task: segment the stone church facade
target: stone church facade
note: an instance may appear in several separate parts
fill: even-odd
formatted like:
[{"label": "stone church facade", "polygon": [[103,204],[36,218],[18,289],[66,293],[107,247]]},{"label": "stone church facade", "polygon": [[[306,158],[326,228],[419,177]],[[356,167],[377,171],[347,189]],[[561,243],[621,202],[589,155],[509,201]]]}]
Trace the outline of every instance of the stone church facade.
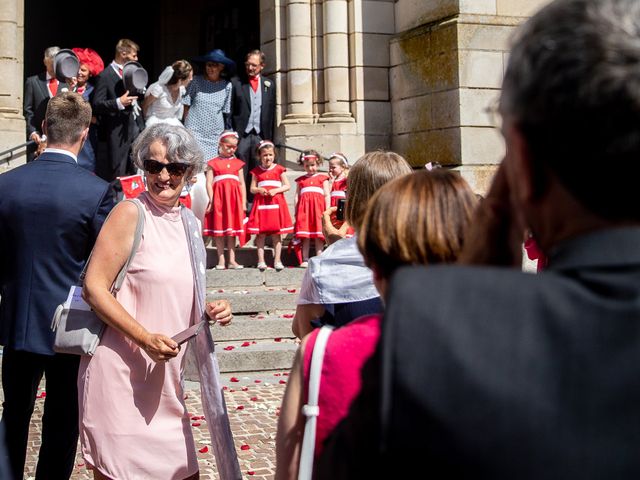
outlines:
[{"label": "stone church facade", "polygon": [[[403,155],[416,167],[432,160],[453,166],[479,191],[483,191],[495,166],[502,158],[504,147],[488,113],[498,94],[508,54],[508,40],[517,25],[547,0],[259,0],[256,7],[259,18],[259,41],[268,58],[266,73],[275,78],[278,89],[278,142],[297,148],[315,148],[325,154],[340,150],[353,160],[366,151],[377,148],[391,149]],[[25,134],[22,107],[24,73],[25,0],[0,0],[0,151],[23,142]],[[197,45],[171,25],[182,21],[173,15],[177,2],[162,0],[164,38],[176,38],[167,46],[153,46],[167,58],[154,58],[160,66],[175,58],[186,42],[197,51]],[[207,0],[185,0],[191,11],[206,7]],[[218,9],[240,1],[209,0]],[[19,155],[8,164],[13,166],[24,162],[24,155]],[[286,159],[293,162],[296,152],[287,150]]]}]

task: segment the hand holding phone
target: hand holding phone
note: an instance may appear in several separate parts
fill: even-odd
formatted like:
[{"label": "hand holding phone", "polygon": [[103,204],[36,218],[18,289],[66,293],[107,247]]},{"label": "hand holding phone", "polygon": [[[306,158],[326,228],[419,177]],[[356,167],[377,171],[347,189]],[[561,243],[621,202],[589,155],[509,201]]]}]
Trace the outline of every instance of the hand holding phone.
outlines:
[{"label": "hand holding phone", "polygon": [[344,218],[344,214],[346,199],[344,198],[339,198],[337,202],[336,219],[340,221],[344,221],[345,217]]},{"label": "hand holding phone", "polygon": [[186,329],[171,338],[179,345],[181,345],[199,334],[202,329],[207,322],[206,321],[202,321]]}]

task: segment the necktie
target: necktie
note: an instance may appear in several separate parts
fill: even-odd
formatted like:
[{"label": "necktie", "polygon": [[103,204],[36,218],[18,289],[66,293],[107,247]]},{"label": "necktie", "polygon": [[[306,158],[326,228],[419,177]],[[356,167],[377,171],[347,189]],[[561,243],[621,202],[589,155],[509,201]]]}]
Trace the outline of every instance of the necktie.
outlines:
[{"label": "necktie", "polygon": [[49,89],[52,97],[54,97],[56,95],[58,87],[58,80],[54,78],[51,78],[49,81]]},{"label": "necktie", "polygon": [[119,75],[122,79],[123,70],[120,66],[119,69]]},{"label": "necktie", "polygon": [[259,83],[259,78],[257,77],[250,77],[249,80],[250,85],[254,92],[257,92],[258,87]]}]

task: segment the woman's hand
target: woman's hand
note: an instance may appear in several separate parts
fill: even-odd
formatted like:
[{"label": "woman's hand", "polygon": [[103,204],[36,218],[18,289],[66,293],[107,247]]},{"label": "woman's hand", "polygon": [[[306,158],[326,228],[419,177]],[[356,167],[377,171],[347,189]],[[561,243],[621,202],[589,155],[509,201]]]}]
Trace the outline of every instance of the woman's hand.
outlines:
[{"label": "woman's hand", "polygon": [[178,344],[170,338],[162,334],[152,333],[148,333],[140,344],[140,346],[147,354],[150,358],[156,362],[168,361],[172,358],[176,357],[180,350]]},{"label": "woman's hand", "polygon": [[336,229],[333,223],[335,216],[335,212],[337,211],[337,207],[330,207],[324,211],[322,215],[322,228],[323,234],[328,245],[330,245],[341,239],[346,237],[347,228],[345,228],[346,222],[345,222],[340,229]]},{"label": "woman's hand", "polygon": [[206,313],[210,320],[211,324],[218,322],[222,326],[229,324],[233,317],[230,303],[226,300],[218,300],[214,302],[209,302],[205,305],[205,309]]}]

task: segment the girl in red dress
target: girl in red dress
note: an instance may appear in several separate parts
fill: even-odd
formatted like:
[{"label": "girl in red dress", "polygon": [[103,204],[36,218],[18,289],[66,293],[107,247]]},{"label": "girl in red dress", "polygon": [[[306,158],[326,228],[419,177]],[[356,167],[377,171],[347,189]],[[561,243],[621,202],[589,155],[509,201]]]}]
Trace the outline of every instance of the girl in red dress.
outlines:
[{"label": "girl in red dress", "polygon": [[342,198],[346,198],[347,183],[347,179],[349,168],[348,160],[344,154],[337,152],[330,155],[329,160],[329,171],[331,178],[331,185],[330,198],[331,202],[330,206],[335,207],[337,206],[338,199]]},{"label": "girl in red dress", "polygon": [[242,170],[245,163],[234,156],[238,143],[238,133],[231,131],[224,131],[220,137],[219,144],[219,156],[209,161],[206,173],[206,186],[209,199],[205,215],[203,235],[214,237],[218,258],[216,269],[226,269],[224,251],[225,237],[229,258],[228,267],[234,269],[240,269],[244,267],[237,263],[235,257],[235,250],[236,236],[244,235],[244,226],[246,198],[246,193],[244,177]]},{"label": "girl in red dress", "polygon": [[287,168],[275,163],[275,148],[272,142],[264,140],[257,147],[260,165],[250,171],[252,176],[250,190],[255,195],[252,209],[247,226],[248,233],[257,234],[256,241],[258,256],[258,268],[263,271],[267,268],[264,258],[264,251],[265,239],[267,234],[271,236],[274,249],[274,267],[278,272],[284,268],[281,259],[282,242],[281,235],[293,232],[293,225],[283,193],[291,189],[285,173]]},{"label": "girl in red dress", "polygon": [[302,240],[302,261],[299,266],[304,268],[308,266],[310,239],[314,239],[316,254],[321,254],[324,244],[324,237],[322,231],[322,213],[330,204],[330,196],[329,177],[323,173],[318,173],[318,169],[322,162],[322,157],[314,150],[306,150],[299,156],[298,163],[304,166],[306,174],[296,179],[297,187],[295,203],[296,204],[295,237]]}]

